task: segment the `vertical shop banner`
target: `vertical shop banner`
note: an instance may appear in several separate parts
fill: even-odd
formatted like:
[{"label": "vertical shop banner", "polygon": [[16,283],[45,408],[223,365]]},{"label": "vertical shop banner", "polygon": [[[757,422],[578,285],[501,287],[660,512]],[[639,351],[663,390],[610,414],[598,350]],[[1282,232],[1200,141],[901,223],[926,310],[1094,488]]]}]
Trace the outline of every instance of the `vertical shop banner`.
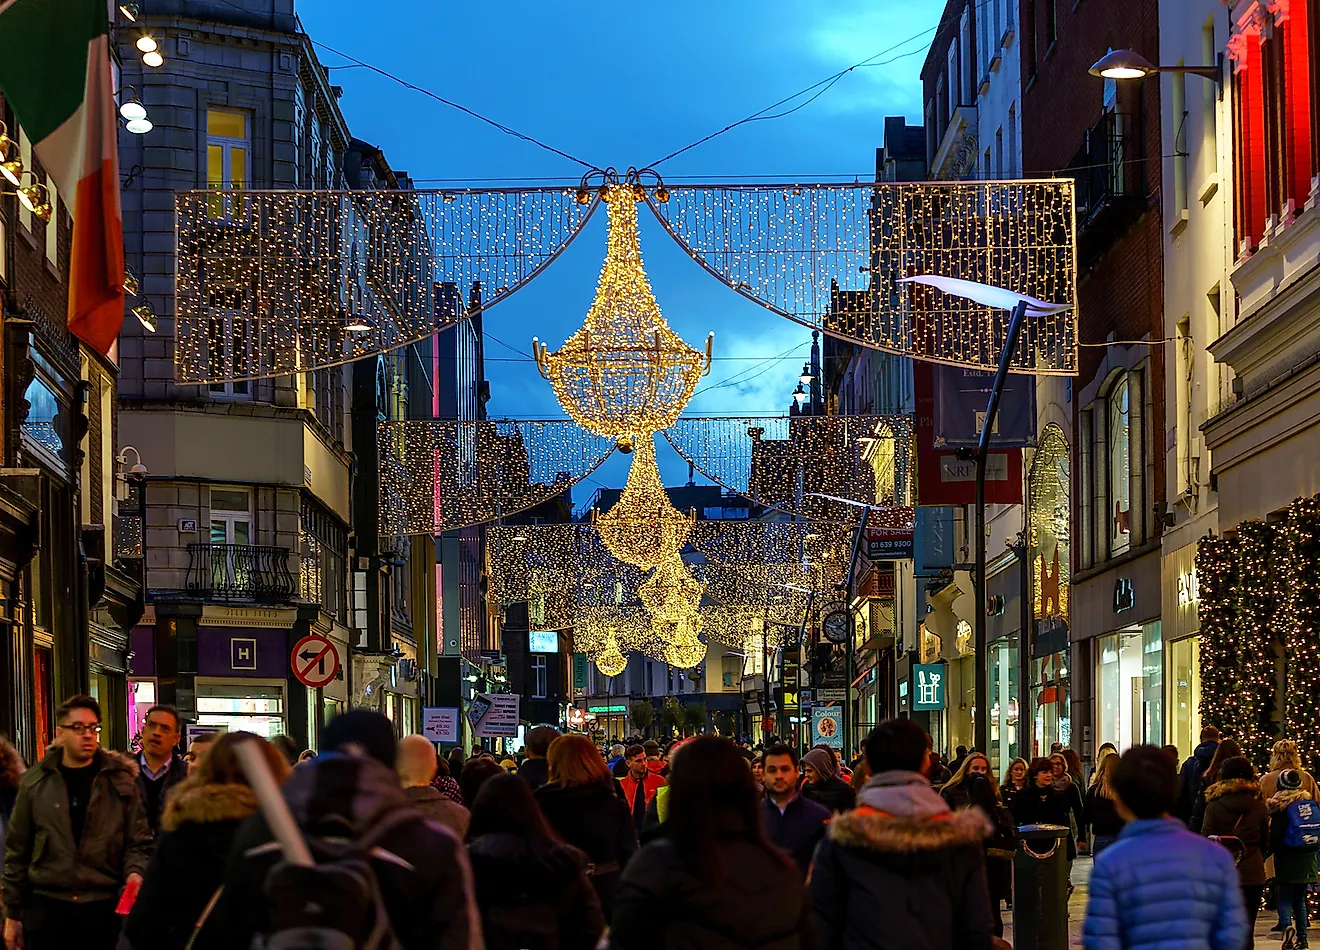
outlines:
[{"label": "vertical shop banner", "polygon": [[[977,447],[996,373],[992,371],[940,366],[933,369],[934,418],[933,443],[934,448]],[[990,442],[993,448],[1020,448],[1035,445],[1036,425],[1035,376],[1009,373],[1006,378]]]},{"label": "vertical shop banner", "polygon": [[585,690],[587,685],[588,660],[586,653],[575,653],[573,656],[573,686],[575,690]]},{"label": "vertical shop banner", "polygon": [[945,708],[946,688],[945,678],[946,674],[946,665],[937,663],[935,664],[919,664],[912,667],[913,690],[912,695],[914,710],[941,710]]},{"label": "vertical shop banner", "polygon": [[831,748],[838,749],[843,749],[843,722],[844,706],[812,706],[812,745],[825,745]]},{"label": "vertical shop banner", "polygon": [[[916,409],[917,475],[918,506],[959,506],[975,504],[975,463],[970,459],[960,459],[956,450],[935,448],[936,418],[933,367],[930,363],[915,360],[913,377]],[[987,462],[986,501],[990,504],[1021,504],[1023,497],[1023,470],[1021,448],[1007,448],[990,451]]]}]

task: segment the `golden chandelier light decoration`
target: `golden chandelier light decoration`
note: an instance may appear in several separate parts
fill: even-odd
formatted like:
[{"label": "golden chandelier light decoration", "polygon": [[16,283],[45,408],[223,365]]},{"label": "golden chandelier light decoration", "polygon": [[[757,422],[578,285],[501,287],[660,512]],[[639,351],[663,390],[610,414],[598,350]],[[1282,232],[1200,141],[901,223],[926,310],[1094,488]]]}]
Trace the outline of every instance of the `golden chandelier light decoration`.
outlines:
[{"label": "golden chandelier light decoration", "polygon": [[[672,425],[690,399],[700,378],[710,370],[713,333],[707,338],[705,355],[689,346],[665,322],[644,270],[639,247],[637,205],[646,193],[633,171],[623,184],[610,172],[598,191],[608,210],[609,221],[606,254],[594,299],[583,325],[553,354],[535,337],[532,346],[540,373],[550,382],[561,405],[573,420],[595,434],[616,439],[622,451],[629,451],[637,434],[654,432]],[[657,188],[657,197],[667,196],[662,185]]]},{"label": "golden chandelier light decoration", "polygon": [[623,491],[617,503],[596,520],[596,528],[602,542],[610,553],[625,563],[644,568],[652,568],[675,556],[686,541],[696,519],[695,512],[684,515],[672,504],[663,486],[656,461],[655,446],[652,435],[648,433],[634,437],[636,451]]}]

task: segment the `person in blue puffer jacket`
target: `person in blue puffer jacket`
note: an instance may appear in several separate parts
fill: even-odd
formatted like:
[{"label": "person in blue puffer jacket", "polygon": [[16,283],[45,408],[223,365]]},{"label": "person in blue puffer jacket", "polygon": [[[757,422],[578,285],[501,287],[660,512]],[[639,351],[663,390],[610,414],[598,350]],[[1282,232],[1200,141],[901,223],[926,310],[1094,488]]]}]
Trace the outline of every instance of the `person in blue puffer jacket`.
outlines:
[{"label": "person in blue puffer jacket", "polygon": [[1090,881],[1090,894],[1083,934],[1086,950],[1243,950],[1248,931],[1237,870],[1227,849],[1187,830],[1182,822],[1170,815],[1177,800],[1178,780],[1168,756],[1157,747],[1145,745],[1129,749],[1121,758],[1111,779],[1119,815],[1128,821],[1116,840],[1096,859]]}]

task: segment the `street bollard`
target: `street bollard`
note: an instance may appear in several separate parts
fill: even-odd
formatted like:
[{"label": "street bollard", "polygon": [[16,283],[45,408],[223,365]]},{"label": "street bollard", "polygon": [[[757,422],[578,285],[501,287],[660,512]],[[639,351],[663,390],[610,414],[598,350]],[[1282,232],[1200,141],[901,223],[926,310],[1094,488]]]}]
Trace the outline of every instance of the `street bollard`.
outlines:
[{"label": "street bollard", "polygon": [[1067,843],[1070,832],[1068,827],[1049,824],[1024,825],[1018,829],[1019,845],[1014,861],[1013,945],[1018,950],[1068,950],[1067,888],[1068,883]]}]

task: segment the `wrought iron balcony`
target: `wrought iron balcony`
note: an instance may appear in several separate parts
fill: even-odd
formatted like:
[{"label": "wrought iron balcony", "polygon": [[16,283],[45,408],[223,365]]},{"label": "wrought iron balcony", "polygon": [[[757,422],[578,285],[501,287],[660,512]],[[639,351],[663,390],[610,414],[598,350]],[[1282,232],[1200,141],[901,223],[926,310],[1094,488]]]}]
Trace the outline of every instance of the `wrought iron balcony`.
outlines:
[{"label": "wrought iron balcony", "polygon": [[190,556],[184,589],[190,595],[219,601],[271,603],[288,603],[298,596],[298,582],[289,567],[290,550],[284,547],[233,544],[195,543],[188,546]]}]

